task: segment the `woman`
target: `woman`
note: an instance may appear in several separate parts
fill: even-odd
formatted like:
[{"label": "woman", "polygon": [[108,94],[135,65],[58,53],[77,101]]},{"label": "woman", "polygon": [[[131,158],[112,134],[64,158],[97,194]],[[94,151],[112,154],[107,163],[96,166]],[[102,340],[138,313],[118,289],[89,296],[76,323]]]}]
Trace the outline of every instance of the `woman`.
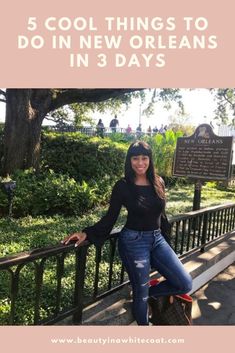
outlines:
[{"label": "woman", "polygon": [[104,125],[101,118],[100,120],[99,118],[99,120],[96,127],[97,129],[97,135],[103,138],[104,136],[104,128],[105,130]]},{"label": "woman", "polygon": [[[148,296],[157,296],[188,293],[192,287],[192,280],[189,274],[185,270],[182,264],[174,252],[161,233],[160,226],[161,215],[165,209],[165,193],[163,180],[156,174],[154,169],[151,149],[147,143],[140,141],[131,144],[128,150],[125,163],[125,178],[119,180],[115,185],[113,189],[109,208],[107,213],[99,222],[92,226],[85,228],[82,232],[74,233],[63,240],[64,245],[68,243],[72,240],[76,241],[75,246],[79,245],[86,239],[96,245],[102,245],[106,237],[110,232],[117,219],[122,205],[126,207],[128,212],[127,221],[118,238],[118,245],[119,253],[128,274],[133,290],[133,313],[138,325],[148,325]],[[149,277],[150,267],[156,270],[166,278],[156,286],[149,287]]]}]

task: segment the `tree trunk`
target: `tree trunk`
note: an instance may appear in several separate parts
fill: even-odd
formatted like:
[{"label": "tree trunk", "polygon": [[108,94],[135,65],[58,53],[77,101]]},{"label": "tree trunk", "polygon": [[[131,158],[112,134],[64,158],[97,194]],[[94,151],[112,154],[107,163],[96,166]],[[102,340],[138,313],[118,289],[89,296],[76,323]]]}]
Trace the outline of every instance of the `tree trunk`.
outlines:
[{"label": "tree trunk", "polygon": [[3,169],[3,175],[5,176],[18,169],[25,169],[31,167],[37,168],[38,166],[40,151],[41,127],[43,119],[45,115],[42,111],[32,107],[30,99],[32,93],[30,89],[15,90],[9,89],[6,94],[7,103],[6,112],[6,118],[4,134],[4,146]]}]

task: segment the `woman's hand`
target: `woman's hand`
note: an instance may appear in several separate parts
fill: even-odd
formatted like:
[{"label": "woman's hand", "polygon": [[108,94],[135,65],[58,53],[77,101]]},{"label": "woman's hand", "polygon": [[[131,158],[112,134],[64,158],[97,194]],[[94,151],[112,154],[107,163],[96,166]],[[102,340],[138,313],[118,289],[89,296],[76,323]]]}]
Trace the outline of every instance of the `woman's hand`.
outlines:
[{"label": "woman's hand", "polygon": [[83,232],[78,232],[74,233],[68,236],[60,242],[63,243],[65,245],[66,245],[71,241],[76,241],[75,243],[75,247],[76,247],[85,241],[87,237],[87,234]]}]

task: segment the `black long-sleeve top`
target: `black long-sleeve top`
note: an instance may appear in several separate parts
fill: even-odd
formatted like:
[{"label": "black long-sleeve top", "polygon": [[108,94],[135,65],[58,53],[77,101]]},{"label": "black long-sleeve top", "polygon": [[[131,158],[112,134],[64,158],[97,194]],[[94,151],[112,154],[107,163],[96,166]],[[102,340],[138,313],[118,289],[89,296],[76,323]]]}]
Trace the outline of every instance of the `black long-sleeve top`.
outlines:
[{"label": "black long-sleeve top", "polygon": [[114,186],[112,192],[108,211],[97,223],[90,227],[86,227],[83,231],[87,234],[87,239],[92,243],[98,246],[102,245],[114,226],[120,212],[122,206],[125,206],[128,212],[127,220],[125,226],[127,228],[140,231],[149,231],[161,228],[160,227],[160,218],[165,206],[165,200],[162,199],[156,194],[152,185],[136,185],[127,183],[125,179],[120,179]]}]

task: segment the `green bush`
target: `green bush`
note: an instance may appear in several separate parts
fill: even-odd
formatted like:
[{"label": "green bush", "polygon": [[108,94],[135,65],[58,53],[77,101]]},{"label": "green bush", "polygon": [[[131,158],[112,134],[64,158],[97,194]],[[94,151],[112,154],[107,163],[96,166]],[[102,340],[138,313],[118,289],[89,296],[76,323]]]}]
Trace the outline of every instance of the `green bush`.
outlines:
[{"label": "green bush", "polygon": [[80,182],[84,180],[88,181],[92,180],[99,184],[103,179],[108,177],[110,181],[115,180],[123,174],[124,161],[127,148],[125,144],[116,143],[111,141],[107,138],[103,139],[98,137],[91,137],[78,133],[43,133],[42,142],[41,165],[43,169],[51,169],[58,173],[67,174],[71,177]]},{"label": "green bush", "polygon": [[136,138],[135,138],[134,134],[121,133],[117,132],[113,132],[111,133],[110,133],[108,137],[111,141],[121,143],[129,143],[129,144],[133,142]]},{"label": "green bush", "polygon": [[150,145],[152,149],[153,153],[153,160],[159,175],[166,177],[172,177],[172,169],[174,154],[176,146],[177,138],[183,136],[182,132],[178,131],[179,132],[173,132],[172,130],[168,130],[163,134],[157,134],[152,137],[145,137],[145,139]]},{"label": "green bush", "polygon": [[[13,202],[13,212],[14,216],[37,215],[50,215],[58,213],[58,214],[71,215],[80,215],[84,213],[94,205],[97,201],[96,190],[95,185],[91,186],[84,181],[80,183],[76,182],[74,179],[62,174],[58,174],[51,170],[45,171],[43,173],[37,174],[31,169],[29,170],[16,172],[13,177],[16,182],[16,187]],[[7,199],[6,195],[1,192],[0,195],[0,200],[2,206],[3,204],[6,213]]]},{"label": "green bush", "polygon": [[[127,145],[115,143],[108,139],[94,138],[78,133],[52,133],[44,132],[42,137],[41,172],[37,175],[31,170],[22,172],[20,170],[10,177],[17,182],[13,206],[13,212],[14,216],[37,215],[51,215],[57,213],[67,215],[82,214],[95,205],[105,203],[110,195],[112,187],[117,179],[123,175],[124,162]],[[0,216],[6,215],[8,211],[8,203],[6,194],[0,189]]]},{"label": "green bush", "polygon": [[[19,171],[10,177],[17,182],[13,206],[13,212],[14,216],[37,215],[51,215],[57,213],[67,215],[82,214],[95,205],[105,203],[110,195],[112,187],[117,179],[121,177],[123,173],[126,145],[112,142],[108,139],[94,138],[78,133],[52,133],[44,132],[42,137],[41,170],[40,174],[36,175],[32,170],[22,172]],[[6,215],[8,211],[8,203],[6,194],[1,189],[0,194],[0,215]]]}]

